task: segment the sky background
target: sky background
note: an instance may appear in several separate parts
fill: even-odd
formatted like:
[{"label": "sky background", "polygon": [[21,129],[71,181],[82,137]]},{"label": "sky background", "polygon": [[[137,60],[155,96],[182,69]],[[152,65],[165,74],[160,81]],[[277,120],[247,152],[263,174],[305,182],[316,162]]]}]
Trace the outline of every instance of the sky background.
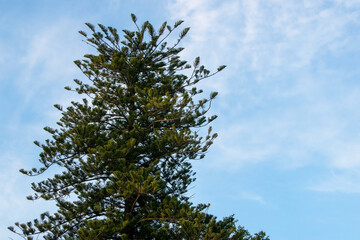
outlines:
[{"label": "sky background", "polygon": [[219,116],[212,128],[220,134],[205,159],[193,163],[198,177],[190,192],[195,203],[211,203],[209,212],[221,217],[234,214],[240,224],[253,233],[263,230],[274,240],[320,240],[359,239],[360,232],[360,0],[181,0],[97,1],[93,0],[63,1],[37,0],[32,1],[0,0],[0,235],[1,239],[21,239],[6,229],[16,221],[24,222],[37,217],[44,211],[54,209],[53,204],[42,201],[30,202],[25,197],[31,194],[30,183],[52,176],[58,169],[54,168],[42,176],[34,178],[23,176],[17,170],[39,166],[37,159],[40,150],[31,142],[49,137],[41,128],[54,125],[61,115],[53,106],[56,102],[64,106],[80,97],[63,90],[64,85],[74,86],[72,79],[86,79],[72,62],[92,50],[83,41],[77,30],[86,30],[84,22],[135,30],[129,14],[136,13],[140,23],[149,20],[157,29],[166,19],[170,24],[181,18],[192,29],[182,44],[185,49],[182,56],[191,63],[197,55],[210,70],[225,63],[227,70],[199,84],[206,92],[219,91],[211,112]]}]

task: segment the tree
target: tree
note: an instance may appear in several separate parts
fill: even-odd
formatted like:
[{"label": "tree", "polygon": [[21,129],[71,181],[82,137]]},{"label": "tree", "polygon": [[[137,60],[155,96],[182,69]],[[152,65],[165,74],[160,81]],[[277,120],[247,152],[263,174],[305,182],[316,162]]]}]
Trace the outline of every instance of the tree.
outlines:
[{"label": "tree", "polygon": [[[121,39],[116,29],[99,24],[101,31],[97,32],[92,24],[86,24],[93,33],[89,36],[80,30],[87,42],[97,50],[97,55],[86,54],[83,61],[74,61],[88,79],[88,84],[76,79],[77,88],[64,87],[70,91],[74,91],[84,96],[81,102],[73,102],[65,110],[59,105],[54,106],[63,114],[56,129],[49,127],[43,128],[52,135],[43,144],[34,141],[42,150],[39,156],[42,167],[29,170],[19,170],[24,174],[31,176],[40,175],[55,164],[64,171],[38,183],[31,184],[35,194],[27,198],[31,200],[42,199],[55,201],[58,209],[53,215],[47,212],[41,214],[40,218],[24,224],[15,223],[24,238],[31,239],[35,236],[41,234],[48,239],[269,239],[261,232],[252,236],[244,229],[236,226],[233,216],[219,220],[204,211],[209,206],[202,204],[194,206],[186,195],[189,185],[195,180],[190,161],[203,158],[216,136],[209,127],[204,137],[200,136],[197,130],[210,124],[217,116],[206,116],[217,93],[211,93],[210,97],[195,102],[194,97],[203,92],[195,87],[196,83],[215,74],[226,67],[221,65],[214,74],[199,64],[199,58],[196,58],[192,66],[180,59],[179,54],[183,49],[178,45],[190,29],[185,27],[180,33],[179,39],[169,47],[165,39],[181,25],[182,21],[177,21],[172,28],[165,21],[157,32],[148,21],[138,27],[136,17],[132,14],[132,19],[136,27],[136,31],[123,30],[124,35]],[[16,233],[14,227],[8,228]]]}]

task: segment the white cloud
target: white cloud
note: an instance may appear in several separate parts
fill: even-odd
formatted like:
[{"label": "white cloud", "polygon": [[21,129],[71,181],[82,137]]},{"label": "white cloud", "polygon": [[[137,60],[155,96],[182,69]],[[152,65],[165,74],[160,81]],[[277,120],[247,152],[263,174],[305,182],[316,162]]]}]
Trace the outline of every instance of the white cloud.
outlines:
[{"label": "white cloud", "polygon": [[237,68],[251,70],[259,70],[263,78],[286,68],[297,68],[309,65],[319,52],[328,50],[334,44],[342,41],[348,24],[355,20],[357,12],[343,12],[343,9],[338,9],[336,4],[326,9],[319,1],[312,4],[307,1],[268,1],[264,2],[259,0],[247,1],[194,1],[182,0],[173,2],[170,6],[171,18],[176,19],[184,19],[192,26],[191,38],[193,46],[188,47],[192,52],[203,53],[207,56],[213,56],[212,61],[218,62],[225,61],[232,64],[237,63]]},{"label": "white cloud", "polygon": [[29,221],[31,218],[38,217],[38,215],[46,210],[54,210],[54,202],[46,202],[42,200],[34,201],[30,201],[26,199],[26,196],[32,194],[30,186],[31,181],[36,179],[25,176],[19,173],[19,169],[29,167],[25,164],[23,159],[18,156],[14,156],[13,152],[3,153],[0,156],[0,165],[2,170],[0,177],[1,184],[0,189],[0,212],[2,213],[0,216],[0,222],[8,224],[0,228],[0,235],[5,238],[6,236],[11,237],[15,236],[5,227],[10,226],[14,226],[14,223],[19,221],[22,222]]},{"label": "white cloud", "polygon": [[348,171],[332,172],[326,177],[324,179],[318,180],[318,182],[310,186],[309,189],[313,191],[333,193],[339,192],[348,193],[360,193],[360,172],[357,170],[346,170]]},{"label": "white cloud", "polygon": [[[14,190],[16,190],[15,185],[19,178],[19,170],[21,165],[21,161],[12,157],[4,155],[0,156],[2,164],[2,169],[7,169],[7,171],[2,173],[0,177],[0,181],[4,184],[2,184],[0,190],[2,193],[0,196],[0,206],[1,208],[0,211],[5,213],[5,209],[8,209],[13,202],[19,202],[19,199]],[[4,211],[1,211],[2,208]]]},{"label": "white cloud", "polygon": [[359,169],[360,171],[360,141],[355,141],[357,142],[352,142],[348,143],[344,142],[339,142],[333,146],[332,150],[329,150],[332,152],[333,158],[332,165],[334,168],[343,169]]},{"label": "white cloud", "polygon": [[232,196],[232,198],[245,200],[252,201],[259,203],[259,204],[266,205],[267,203],[263,198],[261,195],[251,192],[245,191],[241,191],[243,192],[235,193],[236,194]]},{"label": "white cloud", "polygon": [[[52,105],[58,103],[65,106],[72,100],[77,100],[80,98],[64,90],[64,87],[68,85],[74,85],[72,80],[77,77],[83,78],[81,71],[74,65],[73,60],[81,58],[85,51],[86,45],[81,40],[77,31],[80,25],[79,20],[67,19],[60,19],[45,26],[41,25],[34,26],[30,29],[32,33],[26,32],[19,35],[19,41],[23,42],[23,51],[19,51],[10,60],[15,63],[15,58],[20,59],[16,61],[17,68],[22,70],[11,75],[12,82],[11,85],[21,97],[15,102],[10,103],[15,107],[8,114],[5,128],[17,135],[22,132],[34,137],[34,133],[43,132],[42,129],[45,125],[53,125],[60,115],[58,111]],[[37,118],[42,120],[34,123],[29,120],[24,122],[24,118],[34,119],[35,117],[28,114],[38,114]]]},{"label": "white cloud", "polygon": [[[359,77],[357,70],[349,68],[339,59],[347,54],[352,55],[359,53],[358,40],[360,36],[358,29],[359,16],[358,9],[360,1],[310,1],[262,0],[244,1],[229,0],[225,1],[210,0],[206,1],[177,0],[168,5],[172,19],[184,19],[192,28],[186,47],[189,56],[193,54],[204,56],[206,65],[214,66],[222,64],[228,64],[227,71],[201,85],[211,90],[216,88],[220,93],[219,103],[220,119],[214,129],[219,129],[220,137],[213,147],[217,157],[213,163],[216,167],[231,166],[232,170],[243,165],[271,161],[284,168],[294,168],[309,165],[320,165],[325,168],[342,169],[347,172],[354,168],[360,170],[360,131],[358,127],[360,95],[360,85],[352,79]],[[353,177],[343,181],[343,185],[360,183],[360,179]]]},{"label": "white cloud", "polygon": [[79,71],[72,61],[81,58],[84,52],[84,45],[78,36],[78,27],[82,25],[80,22],[69,19],[61,19],[56,22],[45,27],[39,27],[39,31],[34,31],[30,37],[26,53],[21,59],[20,63],[24,66],[24,70],[22,74],[21,78],[17,79],[19,88],[23,91],[28,100],[47,88],[47,91],[62,90],[64,86],[70,84],[73,78],[78,75]]},{"label": "white cloud", "polygon": [[347,7],[351,7],[358,6],[360,5],[360,1],[358,0],[335,0],[336,3],[341,4],[342,4]]},{"label": "white cloud", "polygon": [[[39,164],[36,160],[36,147],[31,144],[33,140],[41,140],[48,134],[41,129],[46,125],[54,125],[55,120],[58,120],[59,115],[52,105],[58,103],[65,105],[75,98],[62,88],[72,84],[72,78],[82,75],[72,61],[80,57],[86,52],[84,50],[86,46],[78,35],[79,20],[69,19],[61,19],[54,22],[46,23],[41,22],[22,32],[17,35],[17,40],[24,44],[16,52],[12,47],[0,46],[6,50],[2,55],[12,65],[16,64],[17,72],[11,72],[15,67],[10,68],[3,79],[12,83],[7,85],[13,87],[12,91],[19,95],[17,99],[5,104],[11,104],[11,111],[7,112],[3,124],[4,136],[7,140],[3,145],[3,150],[0,156],[0,181],[3,183],[0,188],[0,208],[2,224],[13,225],[14,221],[24,222],[36,217],[43,211],[55,208],[53,202],[37,201],[33,202],[26,199],[27,195],[31,194],[30,182],[39,180],[39,178],[30,178],[19,173],[20,168],[30,169]],[[14,236],[4,226],[0,231],[0,237]],[[41,176],[43,180],[46,174]]]}]

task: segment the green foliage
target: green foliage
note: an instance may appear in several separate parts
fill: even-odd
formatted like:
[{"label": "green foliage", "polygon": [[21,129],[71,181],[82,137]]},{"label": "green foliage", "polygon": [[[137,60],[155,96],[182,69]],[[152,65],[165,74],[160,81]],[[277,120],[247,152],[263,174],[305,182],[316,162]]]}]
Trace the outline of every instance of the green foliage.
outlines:
[{"label": "green foliage", "polygon": [[[165,22],[157,32],[150,23],[146,22],[139,28],[136,17],[132,13],[131,17],[137,29],[136,31],[123,30],[124,35],[121,39],[116,29],[98,24],[101,31],[97,32],[94,25],[86,23],[92,33],[79,32],[86,38],[86,42],[97,49],[98,55],[85,55],[83,61],[74,61],[88,79],[87,83],[75,79],[76,89],[64,88],[85,96],[82,102],[73,102],[64,110],[59,104],[54,106],[63,113],[56,129],[48,127],[43,128],[53,136],[44,143],[34,142],[42,150],[39,161],[42,165],[40,169],[20,170],[24,174],[32,176],[41,174],[54,165],[58,165],[62,172],[38,183],[31,184],[35,194],[27,198],[31,200],[42,199],[55,201],[58,208],[55,214],[43,213],[39,218],[25,224],[14,223],[21,230],[18,234],[29,240],[41,234],[45,239],[221,239],[269,239],[262,233],[252,236],[244,229],[236,226],[232,216],[219,221],[213,216],[206,213],[207,205],[193,206],[186,195],[189,186],[194,180],[194,173],[191,168],[190,160],[202,158],[212,144],[218,134],[213,134],[209,126],[206,136],[199,136],[195,129],[206,126],[214,120],[216,116],[205,117],[217,92],[211,93],[210,97],[196,102],[193,98],[202,92],[194,87],[196,83],[215,74],[199,65],[201,60],[197,57],[192,67],[187,62],[180,59],[179,54],[182,50],[178,45],[188,32],[189,28],[182,30],[177,41],[170,47],[165,40],[169,35],[181,25],[183,21],[178,21],[171,27]],[[191,68],[189,77],[181,72]],[[217,71],[223,70],[224,66],[220,66]],[[11,231],[16,232],[13,227],[8,227]]]}]

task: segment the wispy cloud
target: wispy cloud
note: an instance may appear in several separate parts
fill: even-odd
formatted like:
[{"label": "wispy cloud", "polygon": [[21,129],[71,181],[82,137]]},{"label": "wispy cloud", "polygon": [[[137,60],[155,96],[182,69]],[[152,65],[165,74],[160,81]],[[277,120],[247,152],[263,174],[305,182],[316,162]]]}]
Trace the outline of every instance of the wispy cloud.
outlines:
[{"label": "wispy cloud", "polygon": [[[178,0],[169,5],[171,16],[175,19],[183,18],[192,26],[191,38],[186,46],[190,46],[189,55],[193,54],[204,56],[208,65],[215,66],[223,63],[229,65],[230,71],[219,78],[203,83],[204,88],[220,90],[220,97],[215,110],[220,112],[220,118],[215,128],[219,130],[219,140],[214,146],[217,158],[213,163],[218,167],[240,167],[244,165],[271,161],[283,168],[293,168],[309,165],[320,165],[325,168],[346,169],[360,168],[360,155],[359,150],[360,130],[358,126],[360,98],[360,84],[352,79],[360,77],[360,72],[349,64],[345,64],[347,57],[359,52],[358,42],[360,35],[358,29],[360,1],[290,1],[280,0],[262,1],[258,0],[248,1],[202,1]],[[355,177],[343,181],[357,181]]]},{"label": "wispy cloud", "polygon": [[318,180],[318,182],[309,186],[309,189],[315,191],[322,192],[337,193],[335,192],[352,193],[360,193],[360,171],[355,169],[356,170],[351,170],[347,169],[347,170],[338,171],[333,171],[327,176],[324,179]]},{"label": "wispy cloud", "polygon": [[259,203],[263,205],[266,205],[267,204],[265,200],[264,201],[263,197],[257,194],[249,192],[242,192],[240,193],[235,197],[245,200],[253,201]]},{"label": "wispy cloud", "polygon": [[[53,124],[59,117],[58,111],[51,106],[56,103],[66,105],[77,96],[71,96],[68,92],[64,90],[64,86],[72,84],[72,80],[78,76],[82,77],[79,71],[73,62],[77,58],[81,58],[84,52],[84,45],[78,36],[77,29],[80,24],[79,20],[67,19],[60,19],[45,26],[45,23],[35,26],[27,32],[22,32],[18,37],[19,41],[23,44],[20,51],[15,52],[17,55],[11,57],[11,64],[15,64],[13,59],[17,59],[15,68],[20,70],[7,75],[8,87],[12,88],[19,96],[16,101],[9,102],[12,106],[3,124],[7,130],[12,131],[12,136],[16,136],[20,132],[29,132],[38,133],[47,124]],[[9,50],[4,52],[5,56],[9,56],[8,52],[14,50],[9,47]],[[39,119],[36,123],[31,121],[31,119]]]},{"label": "wispy cloud", "polygon": [[2,213],[0,216],[0,222],[8,224],[0,228],[0,234],[4,239],[8,236],[14,237],[13,234],[6,227],[12,225],[16,222],[20,221],[22,222],[30,220],[32,218],[38,217],[39,212],[50,211],[54,209],[54,202],[45,202],[44,200],[32,201],[27,200],[25,196],[32,194],[30,187],[31,180],[35,180],[18,173],[20,168],[26,168],[24,159],[20,158],[20,156],[14,156],[13,152],[3,152],[0,156],[0,166],[2,170],[0,176],[0,180],[2,183],[0,187],[0,212]]},{"label": "wispy cloud", "polygon": [[[32,145],[32,141],[44,139],[46,133],[41,129],[47,125],[53,125],[59,116],[57,111],[51,106],[56,103],[66,104],[70,101],[68,93],[62,87],[71,84],[73,78],[77,76],[78,71],[72,62],[74,58],[81,57],[84,48],[79,37],[77,42],[77,20],[67,19],[61,19],[51,23],[45,23],[41,22],[26,31],[24,29],[17,34],[17,41],[22,45],[15,51],[13,46],[5,46],[9,42],[1,41],[2,56],[5,56],[4,64],[7,70],[1,80],[4,85],[9,88],[8,92],[4,91],[4,100],[7,96],[8,100],[5,104],[9,110],[1,120],[3,128],[1,137],[6,140],[0,146],[1,151],[0,158],[0,179],[3,183],[0,189],[0,212],[4,213],[0,217],[2,223],[12,224],[16,221],[27,221],[36,216],[44,209],[53,209],[53,204],[41,201],[31,202],[25,198],[31,193],[30,183],[37,179],[27,177],[19,173],[20,168],[29,169],[37,165],[36,154],[30,154],[36,152],[36,147]],[[0,235],[4,237],[13,235],[4,226],[0,231]],[[11,94],[17,93],[18,97],[14,98]],[[12,209],[11,214],[7,209]]]},{"label": "wispy cloud", "polygon": [[[49,26],[43,27],[38,31],[33,33],[28,42],[28,46],[25,54],[21,59],[21,63],[24,67],[23,75],[18,80],[18,86],[30,97],[38,93],[39,89],[43,89],[46,87],[50,86],[54,89],[62,89],[62,87],[71,82],[73,77],[77,75],[78,71],[73,62],[74,58],[81,58],[84,51],[84,45],[80,40],[77,33],[77,27],[81,25],[78,21],[76,24],[73,20],[65,19],[60,19]],[[74,39],[78,39],[80,41],[74,41]]]},{"label": "wispy cloud", "polygon": [[341,50],[351,41],[356,39],[348,39],[347,33],[349,25],[356,24],[359,15],[356,10],[346,8],[343,2],[329,4],[321,1],[291,1],[275,0],[263,2],[258,0],[248,1],[198,1],[180,0],[173,1],[170,7],[172,19],[185,19],[192,26],[191,39],[192,43],[191,50],[209,56],[209,51],[217,58],[212,58],[210,62],[220,62],[225,61],[241,70],[258,70],[257,74],[264,78],[276,73],[307,66],[323,52]]}]

